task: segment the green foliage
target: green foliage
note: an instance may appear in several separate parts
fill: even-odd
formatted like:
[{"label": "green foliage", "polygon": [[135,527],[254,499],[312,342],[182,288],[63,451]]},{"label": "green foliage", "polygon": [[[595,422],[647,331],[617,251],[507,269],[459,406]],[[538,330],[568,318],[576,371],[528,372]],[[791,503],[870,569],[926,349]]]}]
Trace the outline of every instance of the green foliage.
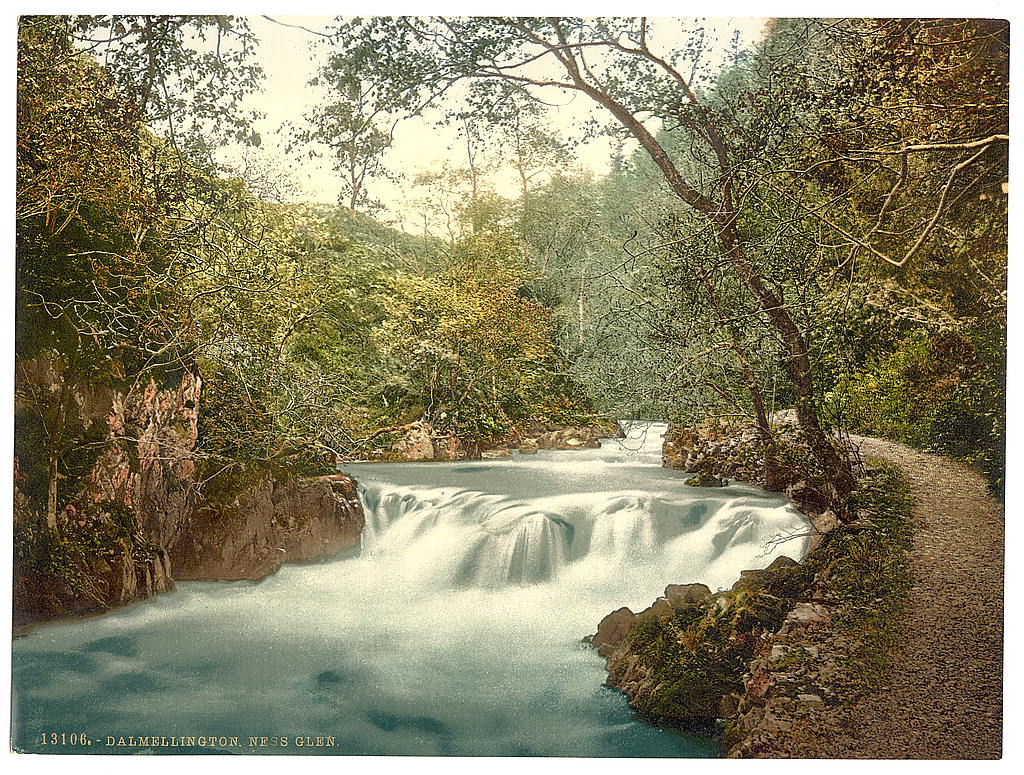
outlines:
[{"label": "green foliage", "polygon": [[140,534],[137,517],[133,510],[117,502],[105,501],[95,504],[75,504],[66,506],[62,511],[59,532],[50,531],[42,519],[32,519],[16,522],[13,539],[14,561],[19,574],[32,574],[42,578],[60,594],[86,599],[96,606],[107,603],[102,591],[96,588],[95,579],[102,576],[126,558],[135,563],[148,562],[163,554],[163,550],[148,541]]},{"label": "green foliage", "polygon": [[244,17],[224,15],[83,15],[68,17],[36,17],[25,23],[58,27],[76,44],[100,55],[124,98],[139,109],[147,122],[194,162],[208,164],[212,149],[228,140],[259,146],[260,138],[251,127],[260,114],[241,108],[241,99],[257,90],[263,75],[261,67],[252,60],[257,41]]},{"label": "green foliage", "polygon": [[920,447],[933,449],[965,458],[979,465],[997,492],[1002,489],[1005,445],[1005,352],[998,340],[979,352],[970,341],[950,331],[940,331],[931,335],[923,328],[900,340],[894,348],[869,361],[863,369],[841,380],[832,398],[848,416],[849,427],[863,433],[880,435]]},{"label": "green foliage", "polygon": [[870,686],[877,686],[883,675],[892,644],[898,636],[907,594],[913,581],[909,554],[913,546],[912,503],[907,484],[895,467],[885,465],[875,476],[861,480],[858,488],[850,497],[849,510],[860,518],[856,525],[840,527],[827,535],[819,549],[805,560],[806,572],[824,579],[827,592],[838,600],[837,621],[842,628],[853,635],[856,648],[849,669],[861,688],[851,690],[855,694]]},{"label": "green foliage", "polygon": [[[61,509],[71,502],[87,484],[87,477],[99,456],[108,448],[106,423],[93,423],[87,427],[67,404],[72,399],[58,395],[39,396],[31,403],[27,402],[15,414],[14,454],[18,461],[20,476],[17,485],[35,508],[45,509],[47,501],[49,458],[55,445],[58,449],[57,474],[60,484],[56,507]],[[59,434],[53,431],[58,422],[58,413],[65,415]]]},{"label": "green foliage", "polygon": [[587,408],[561,371],[562,365],[552,345],[549,313],[544,307],[519,295],[524,269],[514,239],[503,233],[473,234],[454,244],[443,259],[442,271],[430,277],[396,277],[381,303],[386,315],[376,334],[382,350],[390,358],[401,392],[393,393],[392,416],[401,416],[404,409],[416,406],[439,430],[450,431],[468,442],[483,442],[500,437],[527,420],[556,423],[579,417]]}]

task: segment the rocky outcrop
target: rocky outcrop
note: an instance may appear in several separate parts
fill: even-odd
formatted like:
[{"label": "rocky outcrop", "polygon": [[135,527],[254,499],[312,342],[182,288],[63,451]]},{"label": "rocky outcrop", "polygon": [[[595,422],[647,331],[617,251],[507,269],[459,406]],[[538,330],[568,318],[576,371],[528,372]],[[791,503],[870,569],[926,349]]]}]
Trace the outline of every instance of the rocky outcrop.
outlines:
[{"label": "rocky outcrop", "polygon": [[[15,463],[15,625],[67,615],[100,611],[173,589],[173,579],[259,579],[287,562],[309,562],[357,547],[364,520],[352,480],[344,475],[278,481],[266,474],[242,487],[226,501],[211,502],[200,485],[195,458],[202,388],[200,375],[186,369],[130,387],[117,387],[116,376],[106,384],[71,378],[61,359],[54,354],[18,361],[15,416],[19,426]],[[45,528],[48,479],[45,428],[62,427],[63,468],[58,479],[57,534]],[[423,429],[423,436],[409,448],[423,451],[430,429]]]},{"label": "rocky outcrop", "polygon": [[127,543],[109,555],[80,566],[77,570],[83,584],[77,587],[50,573],[40,573],[29,567],[15,574],[12,620],[15,628],[22,628],[34,622],[72,616],[104,612],[113,608],[149,598],[174,589],[166,553],[143,558],[136,557]]},{"label": "rocky outcrop", "polygon": [[685,481],[686,485],[694,487],[723,487],[728,485],[728,480],[717,476],[713,474],[701,471],[696,473],[691,477]]},{"label": "rocky outcrop", "polygon": [[159,388],[152,379],[140,390],[104,393],[105,401],[92,404],[103,414],[102,419],[110,429],[109,443],[90,470],[83,495],[94,502],[114,501],[134,510],[146,537],[159,546],[171,546],[177,539],[199,499],[195,483],[196,465],[193,454],[198,436],[198,419],[202,382],[198,376],[187,371],[181,373],[179,384]]},{"label": "rocky outcrop", "polygon": [[663,466],[699,475],[736,478],[769,489],[774,489],[774,484],[766,481],[763,443],[756,428],[734,423],[706,422],[693,427],[671,425],[666,433],[663,448]]},{"label": "rocky outcrop", "polygon": [[643,617],[658,616],[669,613],[675,608],[692,605],[697,605],[711,599],[712,593],[705,584],[670,584],[665,590],[665,594],[639,613],[634,613],[628,608],[624,607],[610,613],[602,619],[596,634],[584,638],[584,643],[588,643],[595,647],[601,656],[609,657],[624,644],[626,637],[637,621]]},{"label": "rocky outcrop", "polygon": [[435,450],[432,438],[433,428],[428,422],[415,422],[401,428],[398,440],[395,444],[395,450],[403,459],[411,461],[432,460],[435,456]]},{"label": "rocky outcrop", "polygon": [[638,618],[628,607],[623,607],[607,615],[600,623],[596,634],[583,640],[596,648],[599,654],[604,657],[610,657],[620,645]]},{"label": "rocky outcrop", "polygon": [[225,505],[203,505],[194,511],[170,550],[177,578],[217,580],[260,579],[276,571],[282,564],[317,561],[358,547],[364,523],[364,516],[358,500],[354,481],[345,474],[298,479],[281,482],[265,478],[246,488]]},{"label": "rocky outcrop", "polygon": [[[171,566],[168,554],[163,548],[149,543],[141,534],[130,512],[110,502],[83,511],[71,506],[64,511],[59,548],[55,546],[52,536],[25,513],[17,514],[13,609],[13,624],[17,629],[34,622],[66,616],[96,613],[172,590]],[[26,503],[22,497],[16,500],[15,513]]]},{"label": "rocky outcrop", "polygon": [[[783,492],[811,522],[811,536],[808,551],[817,546],[825,535],[843,523],[836,511],[843,511],[842,501],[819,468],[791,410],[773,414],[772,438],[770,451],[756,427],[734,421],[706,421],[693,427],[669,425],[663,446],[663,466],[694,474],[685,484],[700,487],[719,487],[729,483],[728,477],[772,491]],[[843,446],[837,442],[837,450]]]},{"label": "rocky outcrop", "polygon": [[668,585],[665,594],[638,615],[623,607],[603,619],[596,634],[586,639],[606,658],[607,684],[623,691],[633,708],[651,717],[676,722],[704,721],[735,715],[742,686],[743,666],[756,654],[759,641],[782,619],[781,600],[761,587],[761,577],[742,579],[728,592],[715,595],[703,584]]},{"label": "rocky outcrop", "polygon": [[669,586],[655,604],[639,615],[622,608],[603,619],[596,634],[588,639],[606,659],[607,683],[624,691],[632,707],[652,717],[675,722],[725,720],[721,742],[724,754],[733,757],[772,756],[781,750],[791,751],[800,734],[836,706],[848,704],[862,695],[878,667],[878,655],[893,634],[889,616],[899,610],[901,590],[911,587],[906,562],[911,533],[909,506],[897,477],[883,470],[866,468],[852,496],[848,520],[830,527],[824,523],[835,518],[827,511],[819,514],[819,542],[799,562],[779,556],[765,569],[745,570],[730,590],[713,594],[695,585]]}]

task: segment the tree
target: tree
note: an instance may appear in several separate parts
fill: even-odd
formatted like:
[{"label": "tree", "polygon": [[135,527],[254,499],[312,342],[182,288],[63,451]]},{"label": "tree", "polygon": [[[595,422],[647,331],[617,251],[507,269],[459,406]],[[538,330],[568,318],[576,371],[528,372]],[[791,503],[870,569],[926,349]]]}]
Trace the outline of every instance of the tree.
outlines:
[{"label": "tree", "polygon": [[[734,151],[722,130],[720,117],[711,109],[684,64],[685,55],[699,52],[676,49],[663,54],[654,50],[652,25],[647,19],[509,18],[437,18],[359,19],[340,23],[337,38],[344,60],[363,71],[374,85],[377,101],[409,108],[435,101],[457,82],[468,81],[473,89],[470,109],[486,103],[489,107],[544,89],[555,89],[582,94],[601,106],[650,156],[672,193],[698,215],[715,237],[718,248],[783,344],[797,415],[813,451],[841,496],[853,486],[848,460],[835,449],[820,424],[808,342],[789,310],[779,285],[762,276],[751,259],[740,228],[739,172]],[[644,120],[653,117],[679,122],[706,151],[712,168],[704,180],[687,175]]]},{"label": "tree", "polygon": [[38,23],[59,24],[79,50],[95,55],[111,75],[126,100],[137,106],[148,125],[196,163],[209,163],[211,149],[226,140],[257,146],[261,141],[251,126],[258,113],[241,108],[242,97],[256,90],[262,78],[262,69],[253,60],[256,40],[244,17],[228,16],[83,15],[66,17],[41,17]]},{"label": "tree", "polygon": [[[353,212],[359,209],[373,212],[381,206],[368,195],[367,186],[372,179],[390,179],[391,175],[383,163],[383,156],[392,143],[392,131],[381,129],[379,123],[382,111],[368,101],[368,92],[359,74],[342,61],[333,56],[317,77],[311,81],[310,86],[325,85],[328,89],[327,99],[305,115],[307,126],[291,128],[293,143],[308,147],[312,143],[327,146],[333,155],[334,170],[338,173],[342,184],[339,202],[345,204]],[[316,150],[308,149],[309,155],[316,155]]]},{"label": "tree", "polygon": [[563,375],[563,366],[552,344],[548,309],[517,294],[524,280],[519,242],[508,233],[492,232],[469,234],[449,247],[440,272],[430,277],[396,276],[381,301],[387,315],[375,333],[383,352],[390,356],[390,367],[401,383],[398,409],[431,422],[437,431],[455,433],[464,442],[477,443],[495,440],[525,422],[566,422],[578,418],[586,409]]}]

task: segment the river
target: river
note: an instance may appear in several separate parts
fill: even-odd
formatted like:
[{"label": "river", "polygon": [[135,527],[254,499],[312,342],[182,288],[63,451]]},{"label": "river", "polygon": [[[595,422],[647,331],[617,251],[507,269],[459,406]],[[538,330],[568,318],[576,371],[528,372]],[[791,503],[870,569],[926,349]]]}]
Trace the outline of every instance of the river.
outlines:
[{"label": "river", "polygon": [[[604,686],[603,660],[580,642],[608,612],[625,604],[637,611],[649,606],[668,583],[704,582],[714,589],[730,586],[743,568],[764,567],[778,554],[801,555],[803,538],[766,550],[772,538],[806,530],[806,520],[782,498],[745,485],[709,489],[684,487],[685,474],[660,467],[661,424],[633,423],[626,439],[605,439],[601,449],[550,451],[475,462],[348,465],[344,469],[358,479],[367,522],[360,552],[321,563],[284,568],[263,582],[180,582],[175,592],[100,617],[41,626],[14,640],[13,670],[15,743],[22,751],[71,753],[210,753],[212,745],[228,753],[706,757],[717,753],[710,738],[651,726],[633,716],[621,693]],[[82,735],[90,745],[64,743],[42,744],[49,733]],[[268,745],[252,747],[250,739],[263,736]]]}]

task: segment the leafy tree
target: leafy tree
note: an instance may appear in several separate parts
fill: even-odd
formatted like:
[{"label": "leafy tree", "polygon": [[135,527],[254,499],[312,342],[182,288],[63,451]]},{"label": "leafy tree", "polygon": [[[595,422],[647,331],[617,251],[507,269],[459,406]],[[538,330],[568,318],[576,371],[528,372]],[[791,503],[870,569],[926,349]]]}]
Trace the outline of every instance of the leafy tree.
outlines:
[{"label": "leafy tree", "polygon": [[586,409],[559,371],[564,368],[552,346],[549,316],[545,308],[520,296],[523,267],[517,242],[508,234],[494,233],[470,235],[450,247],[443,271],[431,277],[397,277],[382,304],[387,314],[377,334],[383,351],[390,356],[395,374],[402,374],[403,393],[398,397],[403,409],[432,422],[440,431],[451,431],[467,442],[493,441],[525,421],[556,422],[579,416]]},{"label": "leafy tree", "polygon": [[341,61],[332,58],[310,86],[326,85],[329,91],[326,100],[312,109],[305,117],[307,125],[291,128],[294,145],[309,149],[311,156],[316,153],[309,144],[320,144],[328,147],[334,158],[333,164],[343,186],[338,199],[354,212],[359,209],[374,213],[382,206],[370,197],[366,187],[373,179],[392,179],[391,175],[383,163],[384,154],[391,144],[393,127],[387,130],[380,128],[380,111],[367,100],[367,91],[358,73]]},{"label": "leafy tree", "polygon": [[149,126],[196,162],[209,163],[212,147],[227,140],[259,146],[260,139],[251,126],[258,114],[241,107],[242,98],[258,89],[263,70],[253,60],[256,40],[244,17],[226,16],[83,15],[67,17],[43,17],[37,22],[62,26],[78,49],[96,55],[111,75],[124,97],[140,111]]},{"label": "leafy tree", "polygon": [[[692,209],[715,238],[717,248],[783,344],[797,414],[814,452],[840,492],[846,492],[853,482],[847,461],[833,447],[819,424],[814,380],[805,333],[794,320],[777,285],[766,279],[752,260],[740,229],[737,160],[714,110],[706,103],[684,63],[687,51],[676,49],[661,54],[652,49],[654,37],[648,19],[504,18],[441,18],[359,19],[339,23],[337,39],[345,60],[361,70],[374,83],[377,101],[409,109],[435,101],[454,83],[464,80],[475,86],[468,104],[491,108],[531,89],[556,89],[584,95],[606,110],[648,153],[674,195]],[[708,176],[689,177],[643,120],[650,115],[679,122],[705,150],[712,166]]]}]

